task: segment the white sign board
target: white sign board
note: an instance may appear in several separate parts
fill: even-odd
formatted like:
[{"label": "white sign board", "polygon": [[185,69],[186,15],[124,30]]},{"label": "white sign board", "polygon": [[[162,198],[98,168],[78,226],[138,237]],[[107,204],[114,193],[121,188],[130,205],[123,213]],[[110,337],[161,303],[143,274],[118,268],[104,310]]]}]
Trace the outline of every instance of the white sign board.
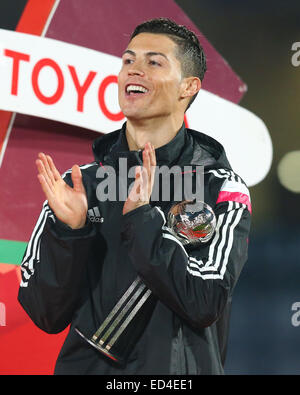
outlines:
[{"label": "white sign board", "polygon": [[[118,105],[117,86],[117,76],[121,67],[121,59],[117,57],[93,50],[51,39],[0,29],[0,109],[46,118],[86,128],[103,133],[107,133],[120,128],[125,119]],[[215,138],[223,145],[233,168],[250,187],[263,180],[270,168],[272,160],[272,143],[267,129],[262,120],[248,110],[202,89],[186,115],[188,126]]]}]

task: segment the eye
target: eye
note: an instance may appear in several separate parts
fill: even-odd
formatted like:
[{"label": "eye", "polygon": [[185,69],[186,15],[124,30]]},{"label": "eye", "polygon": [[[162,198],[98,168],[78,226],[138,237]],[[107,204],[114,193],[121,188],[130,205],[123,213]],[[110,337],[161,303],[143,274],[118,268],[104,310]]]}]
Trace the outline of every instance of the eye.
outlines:
[{"label": "eye", "polygon": [[149,64],[155,66],[160,66],[162,65],[158,62],[154,60],[149,60]]},{"label": "eye", "polygon": [[126,59],[123,59],[123,64],[127,65],[128,64],[132,64],[133,63],[133,59],[128,58],[124,58]]}]

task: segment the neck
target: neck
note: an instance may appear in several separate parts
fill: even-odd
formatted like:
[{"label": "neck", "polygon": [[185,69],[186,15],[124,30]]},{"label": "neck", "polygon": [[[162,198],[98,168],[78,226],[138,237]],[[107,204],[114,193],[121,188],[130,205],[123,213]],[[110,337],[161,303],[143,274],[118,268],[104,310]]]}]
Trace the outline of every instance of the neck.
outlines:
[{"label": "neck", "polygon": [[175,136],[181,127],[183,122],[183,117],[178,117],[178,119],[171,118],[166,120],[163,120],[160,118],[138,120],[128,119],[126,126],[126,136],[129,148],[129,150],[139,150],[144,148],[147,142],[151,142],[155,149],[160,147],[166,144],[172,140]]}]

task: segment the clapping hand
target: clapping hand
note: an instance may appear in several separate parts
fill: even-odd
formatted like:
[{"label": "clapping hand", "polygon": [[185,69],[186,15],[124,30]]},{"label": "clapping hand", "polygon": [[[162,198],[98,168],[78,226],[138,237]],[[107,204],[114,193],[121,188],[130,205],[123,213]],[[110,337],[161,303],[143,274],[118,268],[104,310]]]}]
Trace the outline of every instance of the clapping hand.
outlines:
[{"label": "clapping hand", "polygon": [[135,181],[133,186],[124,205],[123,210],[123,215],[141,206],[149,203],[151,195],[153,188],[155,172],[156,163],[156,159],[155,150],[152,144],[149,141],[145,146],[143,153],[143,166],[137,166],[135,172]]},{"label": "clapping hand", "polygon": [[77,229],[82,227],[85,225],[88,206],[86,192],[82,182],[82,176],[81,171],[78,165],[73,165],[71,176],[73,184],[73,188],[68,185],[62,178],[60,174],[56,168],[52,159],[49,155],[45,155],[44,153],[40,153],[36,162],[38,173],[38,178],[42,188],[48,201],[49,205],[54,212],[57,218],[73,229]]}]

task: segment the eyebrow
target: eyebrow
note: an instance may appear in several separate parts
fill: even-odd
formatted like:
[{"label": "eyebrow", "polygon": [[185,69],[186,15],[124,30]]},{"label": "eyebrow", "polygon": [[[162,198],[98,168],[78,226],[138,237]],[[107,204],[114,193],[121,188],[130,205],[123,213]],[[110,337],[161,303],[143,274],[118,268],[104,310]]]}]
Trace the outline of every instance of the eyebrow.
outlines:
[{"label": "eyebrow", "polygon": [[[169,60],[167,56],[163,53],[159,52],[155,52],[151,51],[153,52],[147,52],[146,55],[147,56],[149,57],[157,55],[163,56],[166,60]],[[136,56],[136,53],[134,51],[130,50],[125,50],[123,54],[124,56],[126,53],[129,54],[133,56]]]}]

